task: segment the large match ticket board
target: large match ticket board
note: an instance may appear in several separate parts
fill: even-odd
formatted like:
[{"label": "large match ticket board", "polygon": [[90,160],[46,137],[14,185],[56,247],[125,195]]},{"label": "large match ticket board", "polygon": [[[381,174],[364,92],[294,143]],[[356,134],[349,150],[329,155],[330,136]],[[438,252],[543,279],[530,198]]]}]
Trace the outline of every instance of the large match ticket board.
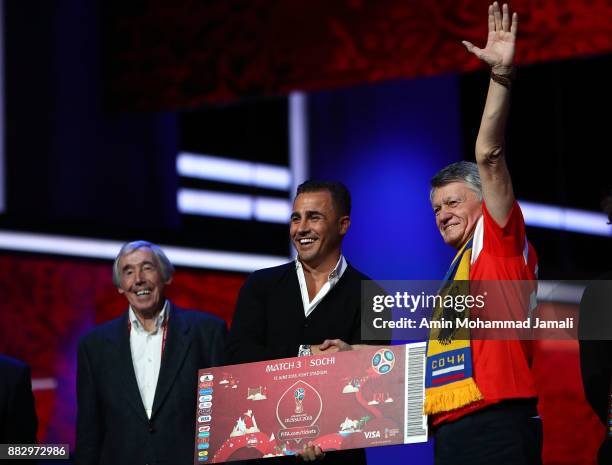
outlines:
[{"label": "large match ticket board", "polygon": [[423,414],[425,351],[425,342],[399,346],[369,347],[358,350],[205,369],[199,371],[196,421],[195,464],[223,462],[277,456],[294,455],[309,442],[317,444],[325,451],[421,442],[427,441],[427,419]]}]

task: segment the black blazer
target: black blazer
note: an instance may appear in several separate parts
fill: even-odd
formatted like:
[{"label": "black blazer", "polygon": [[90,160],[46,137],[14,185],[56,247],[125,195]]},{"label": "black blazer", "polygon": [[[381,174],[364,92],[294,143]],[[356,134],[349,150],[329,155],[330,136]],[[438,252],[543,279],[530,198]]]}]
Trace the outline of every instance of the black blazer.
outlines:
[{"label": "black blazer", "polygon": [[586,399],[605,426],[607,422],[609,398],[612,378],[612,316],[611,312],[612,296],[612,271],[589,283],[585,290],[580,303],[579,334],[580,359],[583,385]]},{"label": "black blazer", "polygon": [[[579,341],[582,381],[586,399],[603,424],[607,426],[609,410],[609,401],[612,388],[612,315],[610,311],[612,300],[612,272],[608,272],[589,284],[585,290],[580,305],[579,332]],[[612,463],[612,440],[604,440],[598,452],[598,464],[607,464]]]},{"label": "black blazer", "polygon": [[[361,282],[371,279],[349,265],[338,282],[323,299],[309,316],[305,317],[295,262],[279,266],[257,271],[250,275],[240,292],[229,336],[227,354],[229,363],[242,363],[297,356],[300,344],[318,344],[327,339],[340,339],[352,345],[366,342],[361,336]],[[365,464],[365,454],[362,449],[328,453],[321,465],[356,465]],[[296,459],[291,457],[244,462],[244,465],[255,465],[294,464]],[[389,344],[387,340],[372,342],[380,345]]]},{"label": "black blazer", "polygon": [[128,326],[128,313],[96,328],[79,342],[77,373],[77,433],[75,463],[79,465],[107,464],[112,465],[163,465],[192,465],[194,452],[197,370],[203,368],[222,364],[226,329],[225,321],[203,312],[181,310],[171,304],[164,357],[163,355],[150,421],[147,417],[137,384],[131,356]]},{"label": "black blazer", "polygon": [[260,270],[251,274],[241,289],[237,303],[228,341],[228,363],[241,363],[291,357],[297,357],[300,344],[318,344],[327,339],[341,339],[350,344],[362,343],[360,302],[361,294],[361,281],[370,279],[349,264],[341,278],[310,315],[305,317],[296,269],[294,261],[280,266]]},{"label": "black blazer", "polygon": [[32,392],[31,380],[29,367],[20,361],[0,355],[0,443],[27,444],[33,444],[37,442],[37,428],[38,424],[36,415],[34,398]]}]

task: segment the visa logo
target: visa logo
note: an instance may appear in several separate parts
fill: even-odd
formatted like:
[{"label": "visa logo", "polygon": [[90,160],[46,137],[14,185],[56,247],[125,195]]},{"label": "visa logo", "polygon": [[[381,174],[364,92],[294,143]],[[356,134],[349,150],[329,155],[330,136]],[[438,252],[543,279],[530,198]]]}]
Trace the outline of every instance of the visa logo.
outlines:
[{"label": "visa logo", "polygon": [[381,437],[380,432],[381,431],[365,431],[364,434],[366,439],[380,438]]}]

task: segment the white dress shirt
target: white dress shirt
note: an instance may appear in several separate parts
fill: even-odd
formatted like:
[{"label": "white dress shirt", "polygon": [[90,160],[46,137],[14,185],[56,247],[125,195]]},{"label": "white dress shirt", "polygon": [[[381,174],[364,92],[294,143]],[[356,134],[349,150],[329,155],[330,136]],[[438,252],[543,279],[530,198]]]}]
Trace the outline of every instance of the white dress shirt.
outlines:
[{"label": "white dress shirt", "polygon": [[165,304],[156,321],[156,326],[154,330],[150,332],[146,331],[136,316],[132,308],[129,309],[129,316],[131,324],[130,341],[131,353],[137,382],[141,396],[148,418],[151,418],[152,408],[159,375],[162,354],[163,336],[164,332],[162,326],[169,310],[169,302],[166,300]]},{"label": "white dress shirt", "polygon": [[303,267],[300,261],[296,257],[296,268],[300,289],[305,315],[307,318],[321,301],[338,282],[347,267],[347,263],[342,254],[341,254],[337,263],[333,270],[329,273],[327,282],[326,282],[315,296],[311,302],[310,300]]}]

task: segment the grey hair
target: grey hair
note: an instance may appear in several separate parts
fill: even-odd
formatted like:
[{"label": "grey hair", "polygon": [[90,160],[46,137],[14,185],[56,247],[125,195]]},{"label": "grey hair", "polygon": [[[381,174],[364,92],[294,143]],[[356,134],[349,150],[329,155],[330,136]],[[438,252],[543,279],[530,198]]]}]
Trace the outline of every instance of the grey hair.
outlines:
[{"label": "grey hair", "polygon": [[175,270],[174,267],[161,248],[157,245],[147,241],[141,240],[125,243],[121,248],[115,259],[113,266],[112,279],[113,283],[116,287],[120,287],[121,280],[120,275],[119,262],[122,257],[131,253],[140,248],[149,248],[155,257],[164,281],[168,281],[172,276]]},{"label": "grey hair", "polygon": [[453,182],[463,182],[467,184],[469,188],[475,192],[479,200],[482,201],[482,190],[480,177],[476,163],[465,161],[460,161],[451,164],[438,171],[431,180],[430,202],[433,202],[433,197],[436,189],[444,186]]}]

